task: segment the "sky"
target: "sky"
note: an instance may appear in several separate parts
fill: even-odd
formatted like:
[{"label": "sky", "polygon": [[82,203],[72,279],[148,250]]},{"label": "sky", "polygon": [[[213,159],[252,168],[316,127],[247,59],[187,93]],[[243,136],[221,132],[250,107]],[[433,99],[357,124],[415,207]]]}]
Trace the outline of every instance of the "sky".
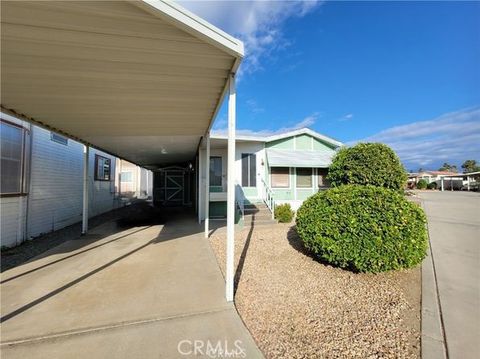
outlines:
[{"label": "sky", "polygon": [[[461,165],[465,159],[480,159],[480,2],[382,1],[364,2],[326,1],[179,1],[184,7],[244,42],[246,54],[237,77],[237,133],[260,133],[269,134],[307,127],[350,145],[361,142],[385,142],[395,150],[408,170],[437,169],[445,162]],[[225,105],[218,115],[213,129],[219,132],[225,131],[227,115]]]}]

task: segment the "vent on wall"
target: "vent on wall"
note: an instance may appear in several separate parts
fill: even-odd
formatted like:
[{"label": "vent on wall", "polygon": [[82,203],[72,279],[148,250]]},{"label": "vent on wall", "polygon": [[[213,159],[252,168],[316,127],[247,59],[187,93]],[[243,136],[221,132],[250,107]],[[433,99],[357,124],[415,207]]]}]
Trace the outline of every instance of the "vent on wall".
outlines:
[{"label": "vent on wall", "polygon": [[68,145],[68,138],[53,132],[51,132],[51,140],[58,143],[65,145]]}]

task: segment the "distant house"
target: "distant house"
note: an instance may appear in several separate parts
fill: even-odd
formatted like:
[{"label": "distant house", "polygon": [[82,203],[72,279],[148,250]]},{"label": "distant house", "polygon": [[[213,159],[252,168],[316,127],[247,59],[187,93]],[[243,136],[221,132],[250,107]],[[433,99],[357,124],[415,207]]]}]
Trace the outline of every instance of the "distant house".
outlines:
[{"label": "distant house", "polygon": [[417,173],[409,173],[407,182],[410,187],[415,187],[419,180],[423,179],[429,184],[434,182],[437,184],[437,188],[441,188],[442,179],[444,179],[444,184],[448,184],[448,188],[452,187],[454,189],[461,189],[464,184],[464,181],[461,173],[446,171],[424,171]]},{"label": "distant house", "polygon": [[[1,118],[1,196],[0,200],[1,214],[1,245],[7,247],[16,245],[24,241],[81,221],[82,213],[83,145],[66,137],[2,113]],[[148,197],[148,176],[151,184],[151,172],[101,151],[91,149],[89,156],[89,190],[90,216],[96,216],[125,204],[123,197]]]},{"label": "distant house", "polygon": [[[236,200],[240,203],[248,204],[265,203],[272,211],[274,205],[288,203],[296,210],[303,201],[318,191],[330,187],[326,176],[333,157],[342,143],[338,141],[306,128],[285,133],[271,136],[236,136],[235,170]],[[227,187],[227,137],[220,135],[211,135],[209,183],[209,217],[221,217],[226,215]],[[206,149],[204,144],[199,150],[200,178],[198,203],[203,203],[205,196],[205,163]],[[201,206],[198,213],[199,221],[205,218],[204,210]]]}]

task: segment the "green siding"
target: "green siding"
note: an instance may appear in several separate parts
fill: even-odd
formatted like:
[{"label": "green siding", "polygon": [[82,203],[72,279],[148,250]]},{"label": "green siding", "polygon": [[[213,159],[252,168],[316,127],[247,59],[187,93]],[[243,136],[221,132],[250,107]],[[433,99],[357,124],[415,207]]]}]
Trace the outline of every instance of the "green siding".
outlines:
[{"label": "green siding", "polygon": [[296,141],[295,148],[297,150],[311,150],[312,148],[312,137],[308,135],[304,134],[302,135],[296,136],[295,141]]},{"label": "green siding", "polygon": [[215,192],[215,193],[219,192],[223,192],[223,190],[222,186],[210,186],[209,188],[210,192]]},{"label": "green siding", "polygon": [[268,142],[265,144],[266,148],[286,149],[294,149],[294,141],[293,136],[287,138],[274,141],[270,142]]},{"label": "green siding", "polygon": [[256,187],[242,187],[242,189],[246,198],[249,199],[254,199],[258,197],[258,191]]},{"label": "green siding", "polygon": [[316,150],[328,150],[335,149],[335,147],[331,145],[327,145],[327,144],[315,138],[313,138],[313,149]]},{"label": "green siding", "polygon": [[308,198],[315,193],[313,189],[297,189],[297,200],[302,200],[302,201]]},{"label": "green siding", "polygon": [[209,202],[209,217],[226,217],[227,213],[227,202],[225,201],[217,201],[213,202]]},{"label": "green siding", "polygon": [[[210,202],[209,205],[209,217],[212,218],[226,218],[227,214],[227,202],[225,201],[216,201],[214,202]],[[240,215],[239,211],[235,211],[235,223],[242,225],[243,225],[243,222],[240,216]]]},{"label": "green siding", "polygon": [[294,191],[291,189],[272,189],[274,193],[274,196],[275,200],[294,200]]}]

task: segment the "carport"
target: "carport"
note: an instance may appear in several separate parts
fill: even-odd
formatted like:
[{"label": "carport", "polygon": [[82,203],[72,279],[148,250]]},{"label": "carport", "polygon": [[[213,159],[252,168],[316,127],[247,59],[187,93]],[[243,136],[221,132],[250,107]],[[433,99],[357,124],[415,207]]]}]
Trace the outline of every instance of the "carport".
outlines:
[{"label": "carport", "polygon": [[[233,301],[234,199],[235,105],[235,76],[244,53],[244,44],[170,1],[143,1],[71,2],[3,1],[1,5],[2,16],[1,41],[1,110],[46,128],[57,131],[85,144],[84,168],[88,168],[88,148],[94,147],[147,168],[172,164],[193,159],[202,140],[208,141],[210,129],[224,99],[228,95],[228,156],[231,161],[228,170],[228,190],[226,300]],[[84,195],[83,212],[83,233],[88,230],[88,197]],[[86,174],[84,170],[84,194],[88,192]]]}]

